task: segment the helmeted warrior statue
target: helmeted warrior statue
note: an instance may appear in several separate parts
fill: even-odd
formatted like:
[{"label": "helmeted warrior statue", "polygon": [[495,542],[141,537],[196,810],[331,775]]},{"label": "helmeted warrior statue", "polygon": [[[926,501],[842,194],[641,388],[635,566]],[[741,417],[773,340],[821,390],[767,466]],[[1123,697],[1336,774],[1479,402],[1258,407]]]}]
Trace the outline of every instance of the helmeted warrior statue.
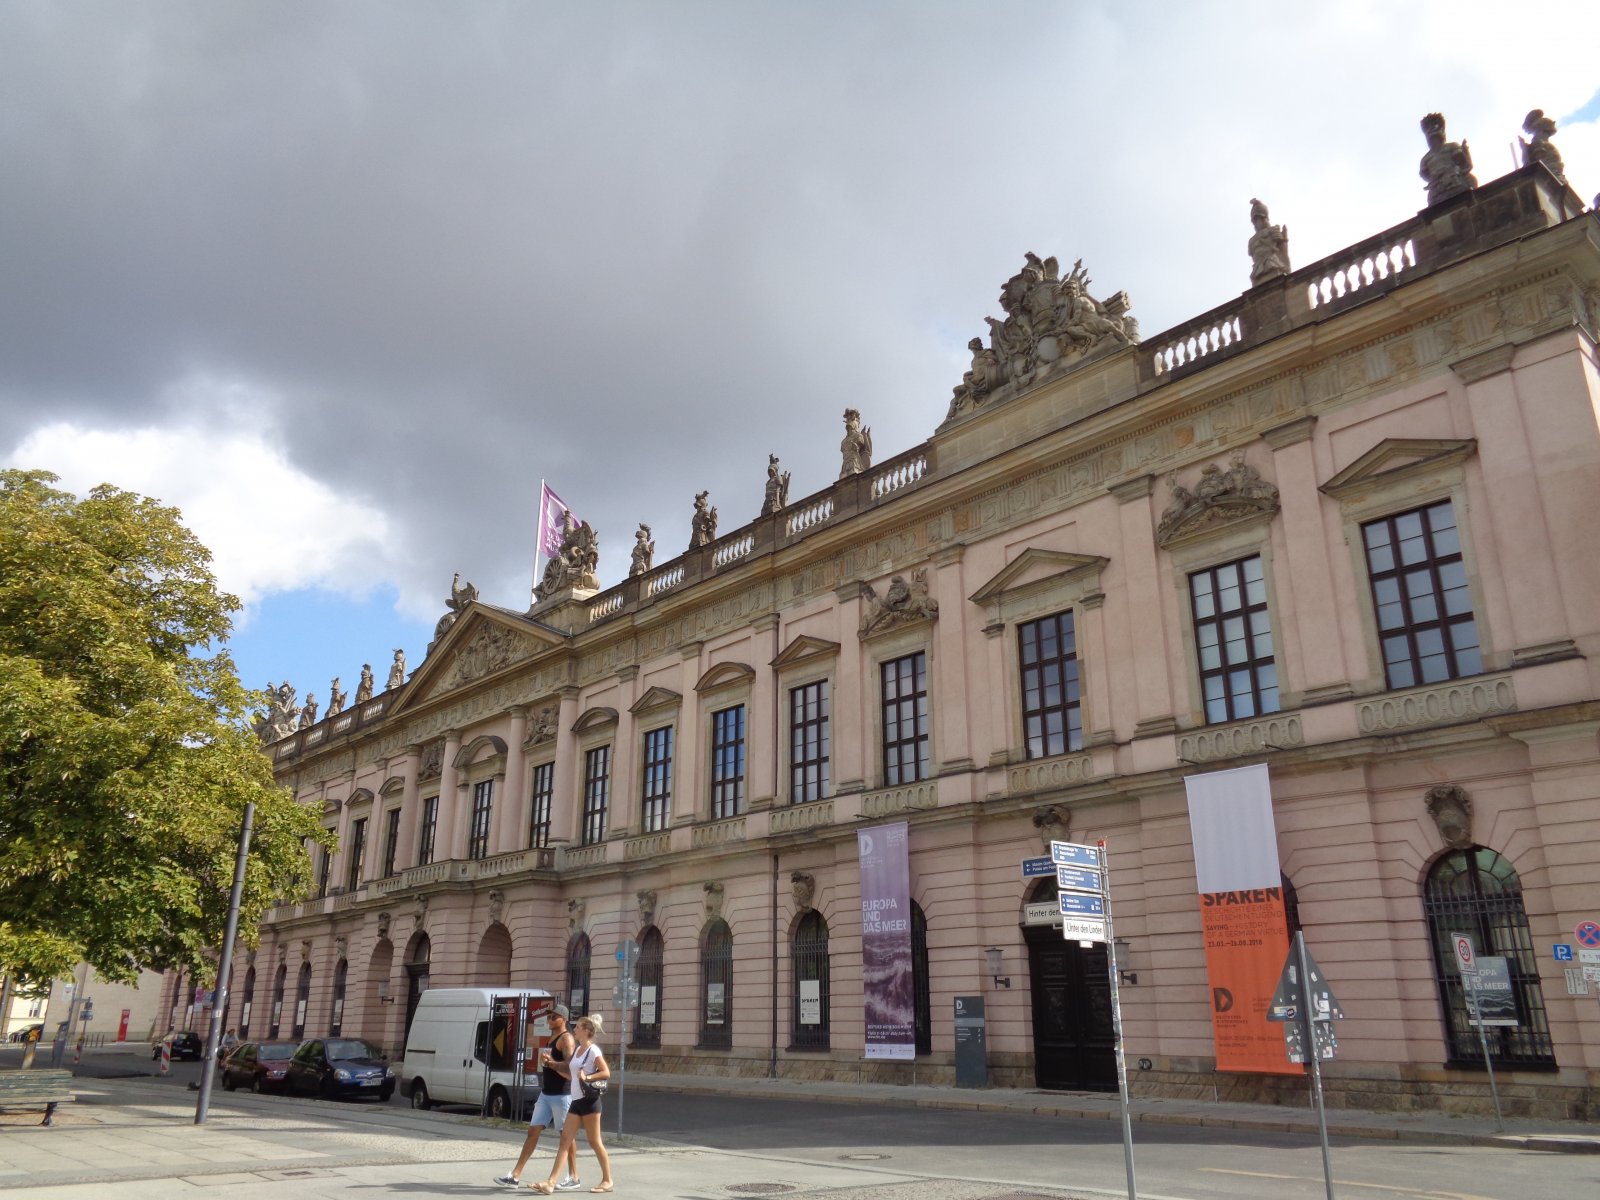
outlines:
[{"label": "helmeted warrior statue", "polygon": [[718,517],[717,509],[708,502],[709,491],[703,491],[696,494],[694,501],[694,510],[691,523],[691,538],[689,550],[706,546],[715,540]]},{"label": "helmeted warrior statue", "polygon": [[1267,206],[1258,199],[1251,199],[1250,217],[1254,230],[1248,242],[1248,250],[1252,265],[1250,280],[1253,286],[1290,273],[1287,227],[1280,225],[1271,225]]},{"label": "helmeted warrior statue", "polygon": [[652,569],[655,544],[651,537],[651,526],[641,523],[636,533],[636,541],[631,553],[630,578],[645,574]]},{"label": "helmeted warrior statue", "polygon": [[1429,148],[1421,160],[1419,172],[1426,185],[1429,206],[1442,202],[1451,197],[1476,188],[1477,182],[1471,172],[1472,162],[1466,141],[1458,144],[1447,140],[1445,119],[1441,113],[1430,113],[1423,118],[1420,124]]}]

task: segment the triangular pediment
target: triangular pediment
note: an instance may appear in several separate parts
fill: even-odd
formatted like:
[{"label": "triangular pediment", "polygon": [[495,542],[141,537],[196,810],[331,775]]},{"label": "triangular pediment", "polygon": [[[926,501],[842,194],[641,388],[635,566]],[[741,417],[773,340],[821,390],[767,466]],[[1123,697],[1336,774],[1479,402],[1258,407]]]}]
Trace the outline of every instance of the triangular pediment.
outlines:
[{"label": "triangular pediment", "polygon": [[619,715],[616,709],[597,706],[585,710],[574,723],[572,732],[582,734],[614,726],[618,723]]},{"label": "triangular pediment", "polygon": [[413,675],[392,712],[400,712],[490,676],[551,649],[566,646],[566,639],[555,631],[503,609],[473,600],[436,639],[421,667]]},{"label": "triangular pediment", "polygon": [[1444,467],[1458,465],[1476,452],[1476,439],[1416,439],[1388,438],[1380,442],[1322,485],[1320,490],[1337,498],[1342,498],[1374,485],[1382,486]]},{"label": "triangular pediment", "polygon": [[836,657],[841,649],[840,643],[807,635],[798,635],[771,661],[770,665],[780,670],[826,657]]},{"label": "triangular pediment", "polygon": [[695,692],[702,694],[734,686],[748,684],[754,679],[755,669],[744,663],[728,662],[718,664],[708,669],[695,684]]},{"label": "triangular pediment", "polygon": [[969,597],[972,602],[982,605],[992,604],[1008,593],[1045,584],[1062,584],[1097,575],[1110,561],[1105,557],[1027,547],[1010,563],[992,577]]},{"label": "triangular pediment", "polygon": [[629,712],[635,716],[665,708],[682,706],[682,693],[658,686],[652,686],[629,708]]}]

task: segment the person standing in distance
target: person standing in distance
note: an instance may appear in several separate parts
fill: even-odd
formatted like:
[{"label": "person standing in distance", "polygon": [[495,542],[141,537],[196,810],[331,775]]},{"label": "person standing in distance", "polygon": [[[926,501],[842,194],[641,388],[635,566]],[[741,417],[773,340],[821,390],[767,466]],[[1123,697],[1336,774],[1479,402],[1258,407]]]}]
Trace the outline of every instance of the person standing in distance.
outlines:
[{"label": "person standing in distance", "polygon": [[[569,1060],[577,1041],[568,1027],[569,1011],[565,1005],[555,1004],[548,1017],[551,1039],[547,1047],[540,1052],[541,1092],[530,1119],[529,1128],[520,1154],[513,1171],[494,1180],[505,1186],[519,1186],[521,1172],[535,1151],[544,1127],[556,1128],[558,1139],[571,1102],[570,1085],[564,1064]],[[575,1143],[565,1145],[567,1173],[556,1186],[561,1190],[575,1190],[581,1186],[577,1176]],[[558,1143],[556,1167],[560,1169],[562,1144]]]},{"label": "person standing in distance", "polygon": [[585,1095],[584,1085],[609,1080],[609,1068],[596,1041],[603,1029],[603,1018],[596,1013],[579,1018],[576,1024],[577,1047],[567,1065],[572,1099],[561,1135],[555,1166],[547,1180],[530,1182],[529,1187],[542,1195],[550,1195],[558,1188],[557,1179],[563,1154],[574,1152],[577,1131],[580,1125],[600,1165],[602,1177],[598,1185],[588,1190],[592,1193],[608,1193],[614,1190],[608,1154],[601,1139],[601,1094]]}]

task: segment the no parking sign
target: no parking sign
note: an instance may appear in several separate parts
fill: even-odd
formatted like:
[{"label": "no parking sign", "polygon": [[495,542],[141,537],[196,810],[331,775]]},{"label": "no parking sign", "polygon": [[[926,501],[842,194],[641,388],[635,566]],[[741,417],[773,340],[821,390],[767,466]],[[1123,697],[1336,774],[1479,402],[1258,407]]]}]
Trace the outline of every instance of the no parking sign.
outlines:
[{"label": "no parking sign", "polygon": [[1600,948],[1600,925],[1592,920],[1586,920],[1577,924],[1574,931],[1576,939],[1580,946],[1588,948]]}]

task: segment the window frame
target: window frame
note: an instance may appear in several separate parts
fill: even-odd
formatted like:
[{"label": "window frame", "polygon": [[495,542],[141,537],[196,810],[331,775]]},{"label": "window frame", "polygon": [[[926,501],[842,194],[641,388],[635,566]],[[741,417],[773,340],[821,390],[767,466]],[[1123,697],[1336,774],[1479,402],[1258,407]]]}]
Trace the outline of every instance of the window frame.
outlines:
[{"label": "window frame", "polygon": [[547,848],[550,844],[550,834],[553,805],[555,763],[553,759],[530,765],[528,848]]},{"label": "window frame", "polygon": [[349,847],[346,851],[348,861],[346,865],[346,892],[355,892],[363,883],[364,856],[366,848],[368,817],[360,817],[353,820]]},{"label": "window frame", "polygon": [[641,731],[640,742],[640,830],[645,834],[664,832],[671,828],[675,738],[675,726],[670,723]]},{"label": "window frame", "polygon": [[[809,909],[797,918],[790,936],[790,1032],[789,1051],[831,1051],[831,962],[830,931],[825,917],[816,909]],[[820,1023],[814,1027],[802,1025],[802,981],[820,983],[818,991]],[[812,1028],[815,1032],[802,1032]]]},{"label": "window frame", "polygon": [[[788,797],[791,805],[811,803],[828,798],[831,794],[831,715],[831,677],[824,675],[787,686]],[[803,731],[813,727],[819,730],[815,743],[820,752],[814,757],[800,757],[809,742]],[[809,693],[815,689],[817,693],[816,704],[820,712],[814,719],[803,715],[811,701],[799,699],[801,693]],[[801,719],[796,720],[797,702],[802,713]],[[814,781],[804,777],[814,772]]]},{"label": "window frame", "polygon": [[478,860],[488,857],[491,846],[493,804],[494,800],[495,780],[491,778],[477,781],[472,786],[472,796],[467,853],[468,860]]},{"label": "window frame", "polygon": [[[1204,725],[1215,725],[1270,716],[1283,710],[1282,681],[1279,666],[1266,558],[1259,550],[1239,556],[1187,569],[1185,577],[1195,674],[1199,687],[1199,703]],[[1237,618],[1244,626],[1245,658],[1237,663],[1229,658],[1228,619]],[[1243,606],[1225,611],[1220,608],[1220,597],[1227,591],[1220,573],[1232,570]],[[1229,682],[1242,671],[1248,677],[1248,694],[1252,711],[1241,712]],[[1206,629],[1214,629],[1218,665],[1208,669],[1204,659]],[[1222,715],[1213,715],[1207,684],[1213,678],[1220,682]],[[1195,583],[1202,579],[1208,580],[1212,612],[1202,613],[1202,600]],[[1268,639],[1269,655],[1257,655],[1256,644],[1263,635]],[[1250,584],[1260,584],[1260,601],[1249,600]],[[1261,676],[1270,667],[1272,684],[1264,688]],[[1258,579],[1248,579],[1247,566],[1255,562]],[[1271,690],[1269,709],[1264,693]],[[1258,622],[1265,624],[1265,629],[1255,628]]]},{"label": "window frame", "polygon": [[[746,701],[742,700],[711,712],[709,724],[710,738],[709,800],[711,820],[720,820],[741,815],[745,812],[748,765],[748,731],[749,707]],[[737,737],[723,738],[724,717],[736,712],[738,716]],[[737,774],[731,776],[723,772],[728,753],[737,753]]]},{"label": "window frame", "polygon": [[[716,917],[703,927],[700,939],[699,971],[700,977],[697,1049],[725,1050],[732,1048],[734,982],[733,967],[733,937],[731,928],[724,919]],[[722,987],[721,1022],[714,1024],[710,1020],[710,994],[713,984]]]},{"label": "window frame", "polygon": [[[1081,753],[1087,748],[1084,705],[1084,680],[1078,646],[1078,625],[1075,605],[1057,611],[1018,621],[1015,626],[1015,642],[1022,755],[1027,762]],[[1063,699],[1061,705],[1030,708],[1028,702],[1030,669],[1044,671],[1046,663],[1058,664],[1062,671],[1061,686]],[[1058,646],[1064,642],[1062,621],[1068,624],[1072,651],[1037,661],[1031,669],[1028,660],[1028,631],[1035,628],[1042,632],[1047,622],[1053,622]],[[1042,735],[1039,753],[1034,752],[1033,739],[1029,732],[1030,718],[1037,714],[1042,720],[1056,710],[1062,715],[1062,748],[1051,752],[1047,727]],[[1071,718],[1076,715],[1076,741],[1074,741]],[[1065,667],[1071,663],[1071,679],[1065,674]]]},{"label": "window frame", "polygon": [[[660,1047],[663,1020],[664,976],[664,937],[659,927],[652,925],[641,932],[638,938],[639,949],[636,964],[636,978],[639,989],[639,1003],[633,1010],[633,1036],[630,1047],[656,1049]],[[655,1021],[649,1024],[643,1022],[644,990],[647,986],[655,988]]]},{"label": "window frame", "polygon": [[[580,845],[586,846],[604,843],[607,831],[613,743],[607,741],[584,750],[584,764],[582,788],[582,808],[580,814]],[[600,773],[595,771],[595,763],[603,765]]]},{"label": "window frame", "polygon": [[421,817],[419,823],[417,865],[422,866],[433,862],[436,851],[437,833],[440,799],[437,794],[423,799]]},{"label": "window frame", "polygon": [[[1378,658],[1387,691],[1439,686],[1486,673],[1482,625],[1467,563],[1461,517],[1454,499],[1448,496],[1400,510],[1372,516],[1359,522],[1360,550],[1365,569],[1377,641]],[[1401,537],[1400,521],[1415,517],[1425,546],[1425,557],[1410,563],[1402,562],[1398,547],[1408,539]],[[1423,663],[1437,655],[1420,653],[1418,637],[1436,631],[1448,673],[1435,679],[1423,679]],[[1429,586],[1426,599],[1435,606],[1435,617],[1417,619],[1412,607],[1424,597],[1413,594],[1404,581],[1425,570]],[[1399,680],[1387,650],[1389,642],[1403,638],[1408,651],[1404,663],[1412,678]],[[1464,593],[1469,604],[1464,613],[1449,613],[1445,598],[1451,593]],[[1437,535],[1447,527],[1454,534],[1455,550],[1441,554],[1436,550]],[[1403,617],[1398,625],[1385,628],[1383,613],[1392,603],[1399,606]],[[1474,639],[1473,645],[1458,647],[1455,630],[1470,625]],[[1459,565],[1460,582],[1446,589],[1442,570]],[[1386,569],[1374,566],[1374,549],[1387,549],[1392,562]],[[1451,526],[1436,529],[1431,516],[1440,509],[1448,509]],[[1382,527],[1388,540],[1381,546],[1375,546],[1369,532]],[[1469,654],[1476,657],[1476,670],[1464,670],[1459,659]],[[1384,583],[1394,584],[1394,599],[1385,601],[1379,590]]]},{"label": "window frame", "polygon": [[[878,660],[880,715],[879,743],[883,787],[897,787],[925,781],[932,776],[928,654],[926,649],[919,648],[895,657]],[[910,673],[911,693],[901,693],[907,669]],[[893,736],[902,731],[908,718],[913,726],[908,737]],[[907,777],[904,772],[907,747],[910,751],[911,774]],[[891,697],[891,682],[895,691]]]}]

